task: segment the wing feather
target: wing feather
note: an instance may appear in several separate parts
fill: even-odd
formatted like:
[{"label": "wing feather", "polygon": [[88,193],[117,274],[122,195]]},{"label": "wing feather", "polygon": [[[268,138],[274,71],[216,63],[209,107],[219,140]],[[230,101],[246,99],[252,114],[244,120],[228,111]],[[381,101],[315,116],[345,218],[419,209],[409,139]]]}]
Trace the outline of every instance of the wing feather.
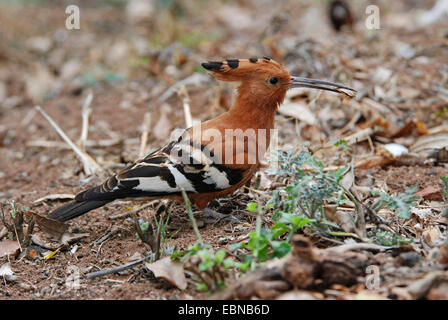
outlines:
[{"label": "wing feather", "polygon": [[244,179],[244,170],[229,167],[215,162],[213,153],[208,151],[206,146],[182,138],[156,150],[147,156],[124,169],[101,185],[78,194],[75,200],[106,200],[133,197],[147,197],[180,194],[182,188],[189,193],[208,193],[221,191],[237,184]]}]

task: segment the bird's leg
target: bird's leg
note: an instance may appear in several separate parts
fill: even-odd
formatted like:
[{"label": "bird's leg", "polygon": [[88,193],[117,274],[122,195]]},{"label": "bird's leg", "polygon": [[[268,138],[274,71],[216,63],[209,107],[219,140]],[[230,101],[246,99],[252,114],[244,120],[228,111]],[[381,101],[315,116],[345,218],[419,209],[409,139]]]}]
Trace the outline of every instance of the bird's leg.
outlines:
[{"label": "bird's leg", "polygon": [[204,217],[207,218],[211,218],[214,220],[210,222],[215,223],[221,221],[219,220],[224,220],[230,222],[238,222],[239,220],[238,218],[230,214],[223,214],[216,211],[208,207],[205,207],[202,211]]}]

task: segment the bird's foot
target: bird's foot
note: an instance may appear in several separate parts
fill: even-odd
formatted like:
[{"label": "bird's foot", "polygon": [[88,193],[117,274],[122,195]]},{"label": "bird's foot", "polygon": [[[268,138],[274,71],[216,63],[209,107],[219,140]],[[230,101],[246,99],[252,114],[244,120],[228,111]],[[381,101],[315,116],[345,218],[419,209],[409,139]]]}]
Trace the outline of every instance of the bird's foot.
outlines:
[{"label": "bird's foot", "polygon": [[206,207],[202,211],[204,219],[204,222],[209,223],[216,223],[222,220],[229,222],[238,222],[239,220],[238,218],[232,215],[228,214],[223,214],[216,211],[210,208]]}]

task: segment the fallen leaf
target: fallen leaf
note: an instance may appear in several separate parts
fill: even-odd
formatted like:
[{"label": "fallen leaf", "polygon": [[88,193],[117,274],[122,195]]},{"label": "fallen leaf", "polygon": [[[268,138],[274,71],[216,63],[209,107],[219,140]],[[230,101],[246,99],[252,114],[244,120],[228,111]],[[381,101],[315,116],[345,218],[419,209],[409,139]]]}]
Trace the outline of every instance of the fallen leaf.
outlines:
[{"label": "fallen leaf", "polygon": [[353,186],[354,182],[355,179],[353,170],[348,170],[344,175],[344,176],[342,179],[340,184],[346,189],[348,190]]},{"label": "fallen leaf", "polygon": [[0,268],[0,277],[4,277],[6,280],[11,281],[15,281],[20,279],[20,278],[14,275],[11,268],[9,261],[8,263],[3,264]]},{"label": "fallen leaf", "polygon": [[186,289],[187,285],[186,279],[184,274],[183,263],[179,261],[173,261],[170,257],[166,257],[152,263],[145,262],[146,268],[153,272],[156,278],[160,278],[166,280],[166,281],[182,290]]},{"label": "fallen leaf", "polygon": [[6,256],[9,255],[16,255],[20,247],[18,242],[17,241],[7,240],[2,240],[4,241],[0,242],[0,257]]},{"label": "fallen leaf", "polygon": [[360,160],[356,163],[355,167],[359,169],[369,169],[377,166],[381,166],[386,165],[394,161],[380,155],[375,155],[361,160]]},{"label": "fallen leaf", "polygon": [[439,229],[438,227],[433,227],[427,230],[426,230],[422,233],[422,237],[426,244],[432,247],[440,243],[442,239],[442,234]]},{"label": "fallen leaf", "polygon": [[439,187],[435,186],[429,186],[417,192],[418,195],[427,200],[442,200],[443,198],[442,191]]},{"label": "fallen leaf", "polygon": [[73,242],[77,241],[81,239],[89,236],[89,233],[76,233],[64,232],[61,237],[61,238],[60,242],[64,245],[68,245]]},{"label": "fallen leaf", "polygon": [[430,134],[421,136],[416,140],[414,144],[410,146],[409,150],[410,152],[419,153],[427,155],[433,153],[438,150],[448,147],[448,132],[437,132],[439,133]]},{"label": "fallen leaf", "polygon": [[[419,217],[419,218],[424,220],[428,218],[429,217],[433,216],[431,208],[420,208],[415,207],[411,208],[411,213],[414,214]],[[420,193],[416,193],[419,195],[420,195]]]},{"label": "fallen leaf", "polygon": [[329,220],[338,224],[345,232],[352,233],[356,233],[356,227],[353,220],[352,216],[348,213],[344,211],[339,210],[338,211],[336,206],[325,206],[324,209],[325,217]]},{"label": "fallen leaf", "polygon": [[52,235],[60,238],[68,228],[68,225],[64,223],[44,216],[40,215],[37,213],[32,211],[28,211],[27,214],[31,214],[34,218],[36,223],[45,231],[51,234]]},{"label": "fallen leaf", "polygon": [[305,104],[294,102],[289,102],[291,103],[286,103],[281,105],[278,110],[279,113],[286,116],[293,117],[310,125],[317,125],[318,122],[315,116],[308,108]]}]

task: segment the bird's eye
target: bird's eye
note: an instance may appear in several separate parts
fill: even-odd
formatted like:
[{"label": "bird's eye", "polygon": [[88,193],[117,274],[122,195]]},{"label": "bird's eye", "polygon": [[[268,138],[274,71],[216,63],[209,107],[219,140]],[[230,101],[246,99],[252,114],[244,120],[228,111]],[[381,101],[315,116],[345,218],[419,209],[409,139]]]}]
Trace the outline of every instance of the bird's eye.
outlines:
[{"label": "bird's eye", "polygon": [[276,77],[272,77],[269,79],[269,83],[273,85],[277,84],[278,82],[278,78]]}]

